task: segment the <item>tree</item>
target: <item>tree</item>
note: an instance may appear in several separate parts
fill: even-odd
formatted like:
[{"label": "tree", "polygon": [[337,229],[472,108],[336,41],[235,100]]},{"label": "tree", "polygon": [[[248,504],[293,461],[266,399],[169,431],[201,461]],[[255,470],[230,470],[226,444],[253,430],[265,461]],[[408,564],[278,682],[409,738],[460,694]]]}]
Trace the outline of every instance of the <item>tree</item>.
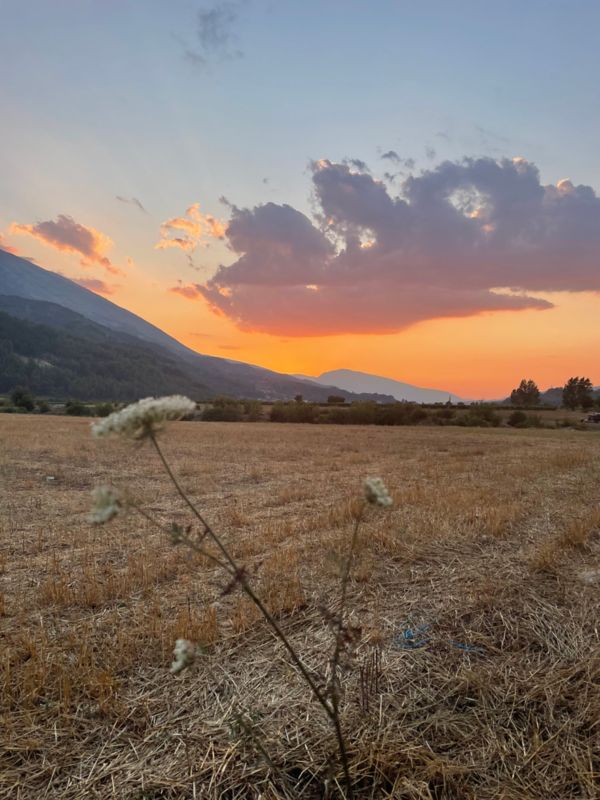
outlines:
[{"label": "tree", "polygon": [[540,399],[540,393],[537,385],[532,379],[522,379],[518,387],[511,392],[510,400],[513,405],[529,407],[537,406]]},{"label": "tree", "polygon": [[80,401],[76,400],[68,400],[65,405],[65,413],[70,416],[89,416],[89,410],[87,406]]},{"label": "tree", "polygon": [[563,405],[567,408],[573,410],[580,406],[584,408],[589,408],[593,402],[593,386],[589,378],[576,376],[569,379],[564,385],[562,395]]},{"label": "tree", "polygon": [[28,390],[22,387],[16,387],[11,394],[11,401],[15,407],[24,409],[26,411],[30,412],[34,410],[35,406],[34,398]]},{"label": "tree", "polygon": [[335,395],[329,395],[327,399],[327,403],[331,405],[337,405],[344,404],[345,402],[345,398],[341,396]]}]

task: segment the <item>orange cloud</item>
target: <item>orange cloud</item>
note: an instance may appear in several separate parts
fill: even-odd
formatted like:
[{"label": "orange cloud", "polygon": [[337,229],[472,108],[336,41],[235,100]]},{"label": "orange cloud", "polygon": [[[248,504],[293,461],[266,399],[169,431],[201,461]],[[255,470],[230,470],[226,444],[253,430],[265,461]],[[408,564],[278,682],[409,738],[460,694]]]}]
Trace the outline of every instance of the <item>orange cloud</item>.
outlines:
[{"label": "orange cloud", "polygon": [[0,250],[3,250],[14,255],[19,255],[18,250],[10,245],[6,241],[4,236],[0,233]]},{"label": "orange cloud", "polygon": [[113,243],[109,237],[94,228],[77,223],[71,216],[60,214],[55,221],[51,220],[33,224],[12,223],[9,229],[10,233],[22,235],[29,235],[46,245],[60,251],[79,255],[81,265],[86,267],[92,264],[98,264],[113,274],[122,274],[121,270],[112,264],[105,254],[112,247]]},{"label": "orange cloud", "polygon": [[191,300],[195,300],[199,299],[202,295],[199,289],[197,284],[191,284],[185,285],[181,284],[174,287],[169,288],[169,292],[175,293],[180,295],[185,298]]},{"label": "orange cloud", "polygon": [[185,216],[170,218],[160,226],[160,241],[155,245],[155,249],[179,248],[191,254],[201,243],[203,238],[212,238],[223,239],[227,229],[226,224],[209,214],[204,215],[200,212],[199,203],[195,203],[186,210]]},{"label": "orange cloud", "polygon": [[109,285],[100,279],[80,277],[82,278],[72,278],[71,280],[75,283],[97,294],[104,295],[113,295],[117,287],[113,285]]}]

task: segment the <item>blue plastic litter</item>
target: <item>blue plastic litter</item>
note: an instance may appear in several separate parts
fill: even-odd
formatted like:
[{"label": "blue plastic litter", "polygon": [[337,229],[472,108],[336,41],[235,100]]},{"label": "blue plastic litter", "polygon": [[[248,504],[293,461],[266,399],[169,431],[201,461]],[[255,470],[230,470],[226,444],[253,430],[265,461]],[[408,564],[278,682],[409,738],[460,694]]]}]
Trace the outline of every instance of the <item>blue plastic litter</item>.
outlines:
[{"label": "blue plastic litter", "polygon": [[401,633],[394,635],[393,644],[397,649],[412,650],[423,647],[429,643],[432,637],[422,636],[430,627],[430,625],[424,625],[414,628],[405,628]]},{"label": "blue plastic litter", "polygon": [[480,654],[484,654],[485,650],[483,647],[461,643],[452,639],[448,639],[448,642],[453,646],[464,651],[469,652]]},{"label": "blue plastic litter", "polygon": [[[424,635],[431,628],[431,624],[426,624],[415,627],[408,627],[408,622],[406,627],[392,638],[392,646],[396,649],[412,651],[423,648],[435,639],[435,637]],[[442,641],[464,652],[481,655],[485,654],[485,648],[479,646],[463,643],[453,639],[446,639]]]}]

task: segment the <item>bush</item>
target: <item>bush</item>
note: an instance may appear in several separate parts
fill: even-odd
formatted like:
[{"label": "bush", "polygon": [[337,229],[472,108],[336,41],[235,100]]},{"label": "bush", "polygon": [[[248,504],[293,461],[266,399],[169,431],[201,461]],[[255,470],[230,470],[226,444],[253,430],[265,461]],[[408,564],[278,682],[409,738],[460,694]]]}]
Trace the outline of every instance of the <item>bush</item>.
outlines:
[{"label": "bush", "polygon": [[500,426],[501,418],[492,406],[484,403],[474,403],[469,407],[467,413],[457,420],[457,424],[465,426],[484,427],[495,427]]},{"label": "bush", "polygon": [[107,403],[101,403],[96,405],[94,411],[94,415],[97,417],[106,417],[113,413],[115,409],[114,405],[111,403],[105,402]]},{"label": "bush", "polygon": [[248,400],[243,403],[244,412],[247,421],[252,422],[263,420],[263,410],[262,403],[257,400]]},{"label": "bush", "polygon": [[50,409],[50,407],[47,401],[45,400],[38,400],[37,403],[37,408],[39,413],[42,414],[49,413]]},{"label": "bush", "polygon": [[14,406],[21,409],[26,412],[32,412],[35,407],[35,403],[34,398],[28,390],[22,387],[16,387],[11,394],[11,400]]},{"label": "bush", "polygon": [[314,404],[304,402],[300,403],[296,402],[288,403],[282,401],[278,401],[272,405],[270,413],[270,420],[274,422],[303,423],[313,423],[319,420],[318,409]]},{"label": "bush", "polygon": [[517,427],[521,428],[526,427],[527,423],[527,415],[523,411],[517,410],[510,414],[507,421],[508,425],[512,427]]},{"label": "bush", "polygon": [[526,414],[522,411],[518,410],[511,413],[507,421],[508,425],[518,428],[529,428],[534,427],[536,428],[543,427],[543,422],[541,416],[536,414]]},{"label": "bush", "polygon": [[320,421],[332,424],[348,424],[350,421],[350,409],[347,409],[339,407],[334,407],[325,411],[324,415],[321,416]]},{"label": "bush", "polygon": [[65,408],[65,413],[70,416],[89,416],[90,412],[89,408],[83,403],[77,400],[71,400],[66,403]]},{"label": "bush", "polygon": [[214,405],[203,410],[201,419],[204,421],[240,422],[243,418],[242,407],[236,403],[230,403],[222,405]]}]

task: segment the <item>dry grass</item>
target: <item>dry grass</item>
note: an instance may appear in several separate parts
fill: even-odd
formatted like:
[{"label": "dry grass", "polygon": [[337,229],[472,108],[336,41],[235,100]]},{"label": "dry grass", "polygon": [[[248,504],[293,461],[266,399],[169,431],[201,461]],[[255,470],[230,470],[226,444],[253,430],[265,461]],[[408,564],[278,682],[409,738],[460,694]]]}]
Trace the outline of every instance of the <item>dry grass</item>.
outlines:
[{"label": "dry grass", "polygon": [[[343,720],[360,798],[591,799],[600,796],[600,657],[598,617],[600,602],[600,436],[585,432],[331,427],[178,423],[163,435],[163,446],[186,487],[246,565],[267,602],[306,662],[323,677],[331,640],[319,608],[335,606],[339,557],[347,548],[358,490],[365,475],[383,475],[397,503],[391,511],[369,511],[350,593],[351,621],[362,628],[362,638],[344,679]],[[187,519],[150,448],[90,439],[88,422],[74,418],[0,417],[0,624],[5,644],[0,654],[0,798],[122,798],[126,800],[169,798],[313,798],[336,795],[335,743],[323,715],[253,609],[237,592],[222,596],[225,582],[206,561],[170,544],[143,519],[131,515],[99,530],[86,523],[91,487],[114,476],[165,521]],[[206,650],[198,664],[174,679],[168,672],[173,642],[180,635],[200,642]],[[427,623],[423,648],[406,649],[405,629]],[[259,757],[248,724],[281,769],[272,773]]]}]

